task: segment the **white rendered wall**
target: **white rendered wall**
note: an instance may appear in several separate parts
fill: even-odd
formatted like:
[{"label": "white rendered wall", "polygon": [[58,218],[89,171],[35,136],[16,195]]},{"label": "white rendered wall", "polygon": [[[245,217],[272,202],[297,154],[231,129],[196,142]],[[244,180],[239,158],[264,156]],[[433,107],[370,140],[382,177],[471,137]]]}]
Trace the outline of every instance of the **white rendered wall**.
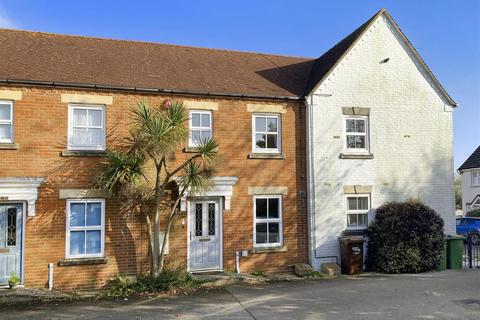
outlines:
[{"label": "white rendered wall", "polygon": [[[372,185],[371,204],[374,209],[388,201],[401,201],[413,198],[419,199],[434,209],[444,218],[446,234],[455,234],[454,175],[452,145],[452,110],[437,92],[406,45],[387,20],[382,15],[361,39],[350,53],[329,77],[315,92],[313,99],[312,133],[313,141],[314,227],[314,247],[316,256],[339,256],[338,238],[346,226],[344,185]],[[342,107],[370,108],[369,124],[370,134],[370,151],[375,159],[339,159],[340,153],[344,152],[345,140]],[[332,259],[312,259],[315,268]],[[389,57],[387,64],[380,62]]]}]

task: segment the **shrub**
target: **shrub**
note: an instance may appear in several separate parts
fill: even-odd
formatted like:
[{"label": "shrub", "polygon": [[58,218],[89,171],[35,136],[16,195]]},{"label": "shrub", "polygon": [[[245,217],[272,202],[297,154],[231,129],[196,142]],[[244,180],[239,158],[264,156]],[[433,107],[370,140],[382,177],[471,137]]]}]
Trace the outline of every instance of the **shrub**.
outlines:
[{"label": "shrub", "polygon": [[419,202],[414,200],[402,203],[393,202],[385,204],[377,209],[375,220],[369,227],[367,231],[368,241],[368,254],[367,265],[370,270],[388,273],[414,273],[432,271],[439,265],[444,247],[443,220],[434,210]]},{"label": "shrub", "polygon": [[466,216],[469,217],[480,217],[480,209],[473,209],[466,213]]},{"label": "shrub", "polygon": [[110,282],[111,286],[109,291],[107,295],[113,297],[124,297],[129,296],[135,292],[135,290],[134,286],[135,282],[132,277],[128,276],[124,274],[120,273],[120,274],[113,278]]},{"label": "shrub", "polygon": [[259,277],[264,277],[266,276],[266,272],[263,270],[259,269],[254,271],[251,273],[251,275]]},{"label": "shrub", "polygon": [[20,278],[16,273],[12,273],[10,277],[8,279],[8,283],[11,289],[12,288],[13,288],[19,284],[20,284],[21,280]]},{"label": "shrub", "polygon": [[198,281],[193,278],[192,275],[180,269],[164,269],[157,278],[148,274],[141,274],[137,276],[135,281],[130,277],[120,274],[111,281],[111,287],[107,295],[113,297],[124,297],[129,296],[135,293],[151,293],[164,292],[179,288],[190,288],[198,285]]}]

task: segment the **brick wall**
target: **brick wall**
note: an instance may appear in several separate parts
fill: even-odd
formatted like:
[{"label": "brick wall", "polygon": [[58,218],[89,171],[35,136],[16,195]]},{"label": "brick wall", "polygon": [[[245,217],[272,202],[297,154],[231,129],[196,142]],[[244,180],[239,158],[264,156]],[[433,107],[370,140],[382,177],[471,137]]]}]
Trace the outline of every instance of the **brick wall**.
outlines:
[{"label": "brick wall", "polygon": [[[4,86],[0,89],[19,90],[23,92],[23,100],[16,101],[14,107],[14,130],[15,142],[21,146],[18,150],[0,150],[0,177],[24,177],[41,176],[46,180],[39,189],[39,197],[36,204],[36,216],[27,218],[25,240],[25,285],[33,287],[45,287],[48,279],[47,263],[55,263],[55,288],[64,290],[98,288],[104,286],[107,280],[119,272],[133,274],[147,271],[149,263],[146,228],[140,217],[123,212],[118,201],[111,199],[106,200],[105,239],[105,255],[108,259],[107,264],[78,266],[57,266],[58,262],[65,258],[66,199],[59,199],[59,189],[91,188],[91,180],[102,159],[97,157],[61,157],[60,152],[66,149],[67,135],[67,104],[61,102],[61,93],[97,94],[113,96],[113,104],[106,107],[107,133],[114,131],[121,136],[126,134],[130,119],[129,108],[142,99],[158,104],[165,98],[176,100],[195,100],[191,97],[165,96],[81,90],[68,90],[48,88]],[[216,176],[237,176],[240,180],[234,185],[230,211],[224,212],[223,231],[224,247],[223,254],[225,270],[234,270],[234,251],[253,248],[253,196],[248,194],[248,186],[287,186],[289,191],[283,200],[284,245],[289,249],[285,252],[252,254],[242,260],[242,272],[257,270],[280,271],[288,269],[290,264],[307,261],[307,240],[305,199],[299,196],[299,191],[305,191],[305,157],[304,110],[295,102],[282,102],[224,99],[201,99],[217,102],[220,108],[213,112],[213,125],[214,137],[219,141],[221,160]],[[252,113],[247,112],[247,103],[279,103],[287,106],[287,111],[282,117],[282,150],[286,158],[282,160],[260,159],[246,159],[251,150]],[[188,220],[185,212],[177,217],[170,240],[169,260],[185,265],[187,248],[186,225],[182,227],[181,220]],[[190,155],[179,151],[176,155],[176,161],[181,161]]]}]

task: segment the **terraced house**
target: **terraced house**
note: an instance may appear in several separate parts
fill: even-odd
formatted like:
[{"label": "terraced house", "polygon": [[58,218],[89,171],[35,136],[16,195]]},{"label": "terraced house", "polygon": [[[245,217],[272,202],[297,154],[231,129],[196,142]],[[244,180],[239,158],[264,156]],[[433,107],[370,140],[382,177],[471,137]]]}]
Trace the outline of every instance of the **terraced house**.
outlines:
[{"label": "terraced house", "polygon": [[45,287],[49,279],[49,263],[53,266],[54,288],[64,290],[102,287],[114,275],[120,272],[132,274],[148,271],[148,237],[144,222],[121,211],[119,201],[101,190],[92,189],[92,180],[109,146],[109,134],[126,135],[130,124],[130,107],[141,100],[160,105],[165,99],[183,101],[190,113],[190,138],[176,155],[176,162],[187,158],[197,136],[215,136],[223,160],[215,173],[212,189],[200,197],[189,197],[182,203],[169,240],[168,259],[184,265],[190,272],[234,270],[236,252],[240,254],[241,271],[286,271],[295,263],[308,262],[317,268],[324,262],[338,259],[338,238],[344,231],[361,233],[373,216],[373,208],[386,201],[418,197],[444,216],[449,234],[453,232],[452,109],[455,105],[388,14],[383,10],[319,58],[304,58],[188,47],[0,29],[0,283],[4,283],[12,272],[19,274],[26,286]]}]

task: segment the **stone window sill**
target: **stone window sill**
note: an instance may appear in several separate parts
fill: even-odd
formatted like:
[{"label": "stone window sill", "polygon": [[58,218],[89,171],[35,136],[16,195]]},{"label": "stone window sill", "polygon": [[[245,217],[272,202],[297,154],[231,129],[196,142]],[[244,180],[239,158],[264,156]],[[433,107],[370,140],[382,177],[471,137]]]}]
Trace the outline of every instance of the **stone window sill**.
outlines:
[{"label": "stone window sill", "polygon": [[62,157],[103,157],[107,155],[106,151],[102,151],[76,150],[64,150],[60,153]]},{"label": "stone window sill", "polygon": [[251,153],[248,155],[248,159],[276,159],[281,160],[285,159],[285,155],[282,153]]},{"label": "stone window sill", "polygon": [[0,143],[0,150],[18,150],[20,147],[21,146],[17,143]]},{"label": "stone window sill", "polygon": [[373,159],[374,157],[375,156],[371,153],[357,153],[359,154],[353,153],[340,153],[339,158],[342,159]]},{"label": "stone window sill", "polygon": [[188,147],[188,146],[184,148],[183,151],[185,153],[198,153],[198,148],[196,147]]},{"label": "stone window sill", "polygon": [[252,254],[269,253],[282,252],[286,252],[288,251],[287,246],[283,245],[285,246],[269,247],[254,247],[251,251]]},{"label": "stone window sill", "polygon": [[101,258],[85,258],[65,259],[61,260],[58,262],[58,266],[71,266],[90,265],[105,264],[109,261],[107,260],[109,259],[100,257]]}]

